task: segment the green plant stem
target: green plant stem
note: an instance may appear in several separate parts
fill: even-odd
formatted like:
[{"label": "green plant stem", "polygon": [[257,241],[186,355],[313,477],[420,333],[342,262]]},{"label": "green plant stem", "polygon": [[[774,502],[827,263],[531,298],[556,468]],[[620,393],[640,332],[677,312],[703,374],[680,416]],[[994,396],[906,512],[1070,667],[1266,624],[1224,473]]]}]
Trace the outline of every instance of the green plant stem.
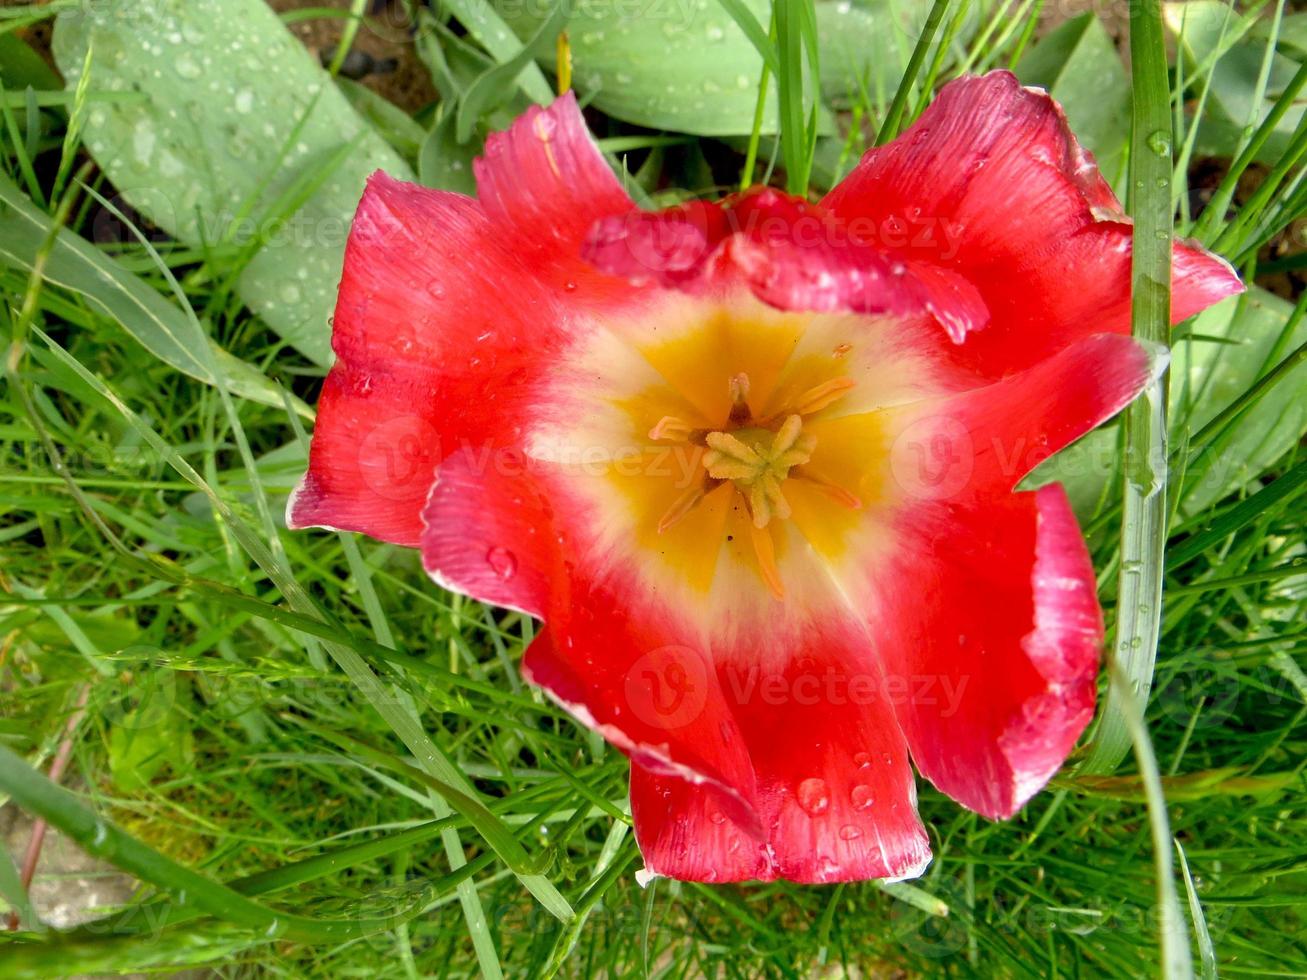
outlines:
[{"label": "green plant stem", "polygon": [[[1146,705],[1151,684],[1161,620],[1163,557],[1166,535],[1167,384],[1165,374],[1128,408],[1124,420],[1126,438],[1120,555],[1121,572],[1115,626],[1115,659],[1136,700]],[[1132,7],[1130,23],[1134,107],[1130,157],[1130,180],[1133,219],[1132,298],[1132,333],[1143,342],[1165,345],[1169,328],[1172,223],[1171,186],[1172,173],[1170,96],[1160,11],[1147,4]],[[1131,745],[1124,705],[1115,691],[1109,691],[1092,749],[1081,770],[1088,773],[1110,773],[1118,766]]]}]

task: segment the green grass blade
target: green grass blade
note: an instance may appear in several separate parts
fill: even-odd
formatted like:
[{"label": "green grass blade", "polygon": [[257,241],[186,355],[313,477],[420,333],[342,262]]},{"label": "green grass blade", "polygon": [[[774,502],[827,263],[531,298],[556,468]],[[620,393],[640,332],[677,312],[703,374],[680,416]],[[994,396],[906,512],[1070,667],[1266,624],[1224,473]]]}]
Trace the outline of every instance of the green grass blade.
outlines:
[{"label": "green grass blade", "polygon": [[936,30],[949,6],[949,0],[935,0],[922,31],[915,45],[885,119],[876,136],[876,145],[883,145],[897,136],[902,129],[906,108],[912,92],[931,45]]},{"label": "green grass blade", "polygon": [[[1171,205],[1172,145],[1169,83],[1160,9],[1142,5],[1131,8],[1130,39],[1133,70],[1133,113],[1130,158],[1131,209],[1134,220],[1132,274],[1132,330],[1135,337],[1154,345],[1166,345],[1170,320],[1170,278],[1173,211]],[[1135,699],[1146,704],[1151,686],[1161,620],[1163,559],[1166,537],[1167,380],[1164,374],[1125,413],[1126,450],[1120,552],[1121,574],[1115,624],[1115,660]],[[1128,752],[1130,737],[1121,696],[1109,691],[1084,772],[1112,772]]]},{"label": "green grass blade", "polygon": [[51,782],[10,750],[0,745],[0,788],[19,806],[58,829],[87,852],[108,861],[146,882],[171,892],[178,905],[192,904],[203,912],[263,934],[308,943],[337,942],[391,928],[397,915],[379,919],[314,919],[282,913],[255,902],[233,890],[172,861],[95,813],[69,791]]}]

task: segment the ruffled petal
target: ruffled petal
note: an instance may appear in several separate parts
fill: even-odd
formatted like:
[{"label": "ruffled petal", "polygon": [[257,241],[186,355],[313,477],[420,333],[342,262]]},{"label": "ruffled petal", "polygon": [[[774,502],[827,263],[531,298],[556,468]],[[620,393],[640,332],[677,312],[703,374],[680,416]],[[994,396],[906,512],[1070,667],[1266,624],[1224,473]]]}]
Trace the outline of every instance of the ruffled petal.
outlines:
[{"label": "ruffled petal", "polygon": [[310,469],[287,509],[291,527],[320,526],[357,531],[407,546],[417,546],[421,531],[421,512],[439,460],[457,445],[479,445],[507,436],[527,399],[527,382],[542,370],[542,360],[560,345],[564,300],[524,268],[473,199],[400,182],[378,172],[369,182],[350,233],[334,322],[333,345],[338,358],[323,388],[310,456]]},{"label": "ruffled petal", "polygon": [[583,254],[596,268],[639,284],[651,283],[692,293],[724,293],[743,284],[764,303],[781,310],[934,316],[956,341],[987,323],[989,314],[977,290],[963,278],[941,266],[911,262],[858,241],[838,218],[803,200],[768,188],[757,188],[719,203],[692,202],[657,212],[634,211],[600,220],[584,243]]},{"label": "ruffled petal", "polygon": [[692,626],[681,614],[652,597],[634,594],[629,581],[584,580],[579,576],[560,584],[568,600],[551,607],[546,628],[527,651],[521,666],[525,677],[545,691],[582,724],[594,730],[648,771],[698,787],[710,786],[725,815],[753,839],[762,840],[764,833],[749,752],[714,672],[710,657]]},{"label": "ruffled petal", "polygon": [[549,602],[551,583],[565,573],[557,540],[551,532],[554,524],[552,507],[533,476],[531,461],[517,449],[483,446],[458,448],[440,463],[423,512],[421,544],[424,568],[442,587],[493,605],[508,607],[543,619]]},{"label": "ruffled petal", "polygon": [[918,691],[895,706],[918,770],[944,793],[992,820],[1010,817],[1047,782],[1066,757],[1092,715],[1103,628],[1090,559],[1062,488],[1055,484],[1034,492],[995,497],[985,503],[940,513],[919,512],[905,528],[905,555],[879,585],[874,618],[890,626],[881,632],[880,655],[890,674],[911,679]]},{"label": "ruffled petal", "polygon": [[931,859],[929,842],[916,810],[916,793],[906,748],[894,716],[893,701],[909,694],[879,670],[868,633],[850,620],[833,617],[800,633],[742,638],[733,649],[715,651],[719,684],[746,740],[755,775],[757,806],[767,833],[762,840],[750,838],[735,825],[712,792],[632,770],[632,813],[647,872],[685,880],[720,881],[785,879],[813,883],[881,878],[899,879],[919,876]]},{"label": "ruffled petal", "polygon": [[[929,842],[917,813],[913,775],[891,703],[892,685],[887,685],[875,661],[867,633],[850,621],[811,622],[803,633],[786,631],[695,640],[654,629],[660,646],[635,658],[625,651],[646,649],[649,624],[591,609],[580,628],[554,633],[547,660],[538,659],[534,645],[524,664],[528,676],[585,723],[599,730],[633,759],[632,812],[648,875],[664,875],[683,880],[724,881],[785,879],[809,883],[918,876],[930,860]],[[663,727],[663,743],[684,762],[709,751],[742,754],[749,766],[731,794],[721,768],[712,771],[671,769],[630,736],[647,717]],[[689,641],[704,644],[695,655]],[[739,801],[750,805],[742,816]]]},{"label": "ruffled petal", "polygon": [[[889,462],[896,491],[904,500],[959,500],[1008,491],[1040,463],[1122,410],[1164,370],[1170,358],[1166,349],[1114,333],[1090,336],[1028,369],[982,387],[912,403],[890,411],[893,436]],[[847,427],[859,425],[857,416],[827,424]]]},{"label": "ruffled petal", "polygon": [[626,293],[626,285],[595,273],[578,255],[581,243],[591,226],[602,218],[632,210],[634,205],[591,138],[573,94],[569,91],[547,107],[533,106],[515,120],[510,129],[488,136],[484,156],[474,162],[479,202],[517,255],[542,278],[560,288],[574,289],[584,286],[593,302],[596,292]]},{"label": "ruffled petal", "polygon": [[[978,289],[991,317],[991,327],[976,334],[955,354],[983,376],[996,377],[1039,361],[1090,332],[1128,332],[1129,316],[1130,229],[1119,204],[1089,155],[1072,136],[1060,107],[1044,91],[1023,88],[1009,71],[996,71],[980,77],[966,77],[946,85],[918,121],[895,141],[867,152],[856,169],[821,202],[860,236],[916,260],[948,267]],[[1243,288],[1229,265],[1193,244],[1181,242],[1175,250],[1173,318],[1178,321]]]}]

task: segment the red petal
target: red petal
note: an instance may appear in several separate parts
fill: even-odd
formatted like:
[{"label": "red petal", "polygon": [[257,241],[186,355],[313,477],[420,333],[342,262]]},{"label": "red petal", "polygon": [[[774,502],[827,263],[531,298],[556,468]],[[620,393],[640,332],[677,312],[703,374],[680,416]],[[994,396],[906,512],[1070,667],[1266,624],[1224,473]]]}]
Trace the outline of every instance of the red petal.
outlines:
[{"label": "red petal", "polygon": [[[895,625],[882,633],[881,655],[891,673],[930,686],[897,706],[918,770],[944,793],[993,820],[1013,815],[1055,772],[1092,716],[1103,628],[1090,560],[1061,486],[1053,485],[1032,493],[999,496],[982,505],[950,511],[946,519],[928,520],[922,514],[904,547],[911,559],[887,576],[876,618]],[[911,580],[911,590],[896,584]]]},{"label": "red petal", "polygon": [[[904,255],[951,268],[977,288],[992,317],[992,327],[971,337],[956,355],[984,376],[993,377],[1033,364],[1091,332],[1128,332],[1130,243],[1120,207],[1092,160],[1071,135],[1059,106],[1042,91],[1022,88],[1010,72],[996,71],[982,77],[966,77],[946,85],[917,122],[892,143],[870,150],[851,174],[822,203],[865,238],[899,247]],[[1176,247],[1173,310],[1176,322],[1243,288],[1226,262],[1183,242]]]},{"label": "red petal", "polygon": [[808,622],[795,631],[774,627],[742,640],[720,659],[719,673],[753,758],[761,810],[768,828],[773,875],[795,881],[816,882],[918,877],[930,859],[929,841],[917,815],[914,778],[893,709],[896,687],[887,683],[874,652],[874,635],[832,613],[819,622]]},{"label": "red petal", "polygon": [[754,806],[767,833],[760,838],[741,828],[717,790],[633,766],[631,798],[637,836],[648,873],[699,881],[769,880],[779,878],[809,883],[918,876],[931,858],[928,839],[917,815],[913,776],[891,703],[898,688],[886,682],[873,657],[871,640],[861,629],[828,623],[723,642],[713,650],[719,688],[747,744],[755,781]]},{"label": "red petal", "polygon": [[460,444],[481,444],[508,428],[523,401],[527,381],[541,369],[539,358],[559,342],[560,303],[506,248],[473,199],[403,183],[378,172],[369,182],[350,233],[334,322],[333,345],[338,358],[323,389],[311,452],[309,471],[287,510],[291,527],[320,526],[362,531],[380,539],[416,547],[421,530],[420,514],[441,455]]},{"label": "red petal", "polygon": [[778,309],[934,315],[956,339],[986,324],[989,314],[975,288],[950,270],[904,260],[863,243],[837,218],[808,202],[768,188],[757,188],[719,203],[692,202],[658,212],[633,211],[598,222],[584,244],[583,255],[599,269],[637,283],[651,282],[689,292],[722,291],[742,281],[759,299]]},{"label": "red petal", "polygon": [[630,778],[630,801],[636,836],[645,864],[641,878],[662,874],[683,881],[728,882],[768,879],[770,866],[761,835],[750,834],[726,814],[731,812],[728,800],[709,786],[695,785],[683,779],[661,776],[633,761]]},{"label": "red petal", "polygon": [[421,538],[424,569],[443,587],[490,604],[512,608],[543,619],[553,578],[563,574],[553,527],[552,510],[530,472],[531,462],[518,450],[486,447],[458,449],[440,463],[423,513],[424,527]]},{"label": "red petal", "polygon": [[599,219],[631,210],[634,205],[591,138],[573,94],[569,91],[548,107],[532,106],[505,131],[488,136],[484,156],[474,162],[479,201],[514,251],[542,277],[558,286],[625,293],[625,286],[598,275],[579,258],[580,245],[590,227]]},{"label": "red petal", "polygon": [[929,860],[929,842],[917,815],[912,770],[865,633],[810,623],[802,632],[715,638],[705,651],[698,633],[625,590],[599,589],[572,598],[572,617],[560,610],[550,626],[551,642],[536,641],[523,665],[530,680],[544,687],[584,723],[598,730],[633,759],[632,807],[647,872],[687,880],[792,880],[810,882],[917,876]]},{"label": "red petal", "polygon": [[891,469],[896,488],[909,499],[964,500],[982,494],[1010,491],[1034,467],[1124,408],[1167,366],[1166,351],[1120,335],[1102,334],[1088,337],[1031,368],[983,387],[912,404],[896,410],[898,431],[891,448]]},{"label": "red petal", "polygon": [[655,598],[636,594],[631,583],[615,582],[584,585],[571,582],[569,605],[552,608],[548,628],[531,644],[522,663],[523,675],[547,692],[583,724],[595,730],[649,772],[698,787],[709,786],[723,812],[749,836],[759,841],[764,833],[757,807],[754,777],[745,743],[694,629],[674,611],[662,607]]}]

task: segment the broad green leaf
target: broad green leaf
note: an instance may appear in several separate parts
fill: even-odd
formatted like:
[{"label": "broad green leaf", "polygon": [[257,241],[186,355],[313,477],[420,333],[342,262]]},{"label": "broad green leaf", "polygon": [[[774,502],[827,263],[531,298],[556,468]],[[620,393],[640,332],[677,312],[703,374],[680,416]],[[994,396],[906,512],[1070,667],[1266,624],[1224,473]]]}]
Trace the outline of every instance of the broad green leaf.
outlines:
[{"label": "broad green leaf", "polygon": [[481,151],[481,140],[473,140],[466,143],[459,143],[456,137],[456,119],[453,112],[444,115],[432,128],[423,141],[418,158],[418,174],[420,182],[426,186],[468,194],[475,194],[476,186],[471,160]]},{"label": "broad green leaf", "polygon": [[338,76],[336,83],[356,111],[367,120],[382,138],[409,163],[414,163],[426,134],[422,126],[407,113],[391,102],[360,83]]},{"label": "broad green leaf", "polygon": [[[1173,445],[1182,445],[1184,429],[1192,434],[1247,391],[1276,361],[1307,339],[1307,319],[1299,323],[1291,337],[1283,336],[1292,307],[1284,300],[1256,287],[1242,297],[1227,299],[1194,318],[1187,332],[1191,339],[1175,341],[1172,351],[1170,412]],[[1195,514],[1258,477],[1297,444],[1307,430],[1307,365],[1303,363],[1259,400],[1234,426],[1233,436],[1188,464],[1180,513]],[[1022,485],[1036,486],[1056,480],[1064,482],[1079,515],[1091,515],[1119,454],[1116,425],[1095,431],[1039,467]]]},{"label": "broad green leaf", "polygon": [[[1287,56],[1301,58],[1307,56],[1307,12],[1285,14],[1282,19],[1278,36],[1277,48]],[[1264,41],[1270,37],[1270,22],[1262,22],[1257,25],[1252,32],[1254,36]]]},{"label": "broad green leaf", "polygon": [[[567,27],[573,62],[573,85],[579,93],[613,117],[645,126],[702,135],[745,135],[752,131],[763,58],[724,8],[713,0],[657,0],[652,4],[637,5],[578,3]],[[522,41],[532,37],[547,17],[549,4],[525,4],[508,0],[493,0],[494,6]],[[774,84],[764,117],[763,132],[774,133],[778,126]],[[770,11],[764,0],[742,0],[762,25],[769,23]],[[541,60],[552,67],[556,56],[551,50]]]},{"label": "broad green leaf", "polygon": [[118,789],[125,792],[138,792],[148,785],[153,778],[165,770],[178,774],[187,771],[194,764],[194,736],[179,698],[189,698],[188,688],[177,672],[162,668],[152,668],[147,664],[126,689],[106,707],[105,715],[110,722],[107,747],[110,773]]},{"label": "broad green leaf", "polygon": [[886,106],[892,98],[931,6],[926,0],[874,0],[864,3],[851,3],[846,0],[822,0],[815,5],[821,50],[821,86],[824,99],[834,106],[850,106],[862,102],[864,90],[873,106]]},{"label": "broad green leaf", "polygon": [[1105,176],[1115,185],[1122,174],[1130,126],[1130,82],[1114,43],[1101,23],[1091,12],[1065,23],[1028,50],[1015,69],[1023,84],[1043,87],[1062,105],[1071,128],[1083,145],[1093,153]]},{"label": "broad green leaf", "polygon": [[[93,48],[92,74],[96,90],[143,93],[145,100],[98,103],[87,117],[84,142],[123,198],[156,225],[190,246],[268,240],[240,274],[237,287],[244,302],[292,345],[321,365],[330,361],[328,318],[332,312],[347,229],[367,176],[377,168],[410,180],[411,168],[359,115],[263,0],[120,0],[82,6],[59,15],[53,50],[70,87],[76,84],[88,46]],[[335,168],[283,225],[269,221],[274,202],[330,165]]]},{"label": "broad green leaf", "polygon": [[[1247,391],[1274,362],[1307,340],[1307,319],[1298,323],[1291,337],[1283,336],[1292,308],[1284,299],[1255,287],[1242,298],[1228,300],[1202,313],[1190,323],[1193,340],[1176,343],[1173,357],[1172,408],[1176,424],[1195,432]],[[1257,402],[1235,425],[1234,436],[1190,464],[1181,511],[1188,515],[1201,511],[1231,491],[1255,479],[1299,442],[1307,428],[1307,364],[1301,365]],[[1186,407],[1185,385],[1189,387]]]},{"label": "broad green leaf", "polygon": [[0,81],[7,90],[21,91],[29,86],[38,90],[59,89],[62,83],[58,77],[32,48],[14,33],[0,34]]},{"label": "broad green leaf", "polygon": [[[1237,39],[1240,13],[1222,0],[1195,0],[1185,3],[1164,4],[1165,19],[1191,65],[1197,68],[1205,66],[1225,45],[1229,46],[1211,68],[1211,95],[1208,105],[1215,118],[1234,128],[1222,130],[1237,139],[1246,124],[1256,125],[1272,108],[1275,98],[1289,82],[1297,68],[1293,60],[1279,53],[1272,54],[1269,78],[1264,92],[1259,90],[1259,79],[1265,54],[1266,39],[1250,32],[1249,36]],[[1304,106],[1293,106],[1279,122],[1276,134],[1292,134],[1302,117]],[[1227,155],[1233,148],[1233,144],[1223,150]]]},{"label": "broad green leaf", "polygon": [[[70,230],[59,231],[42,273],[46,282],[80,295],[92,308],[117,323],[154,356],[182,372],[207,384],[216,384],[207,359],[199,355],[185,342],[191,331],[185,314],[139,277],[123,268],[113,259]],[[36,208],[9,179],[0,174],[0,262],[28,274],[50,228],[50,218]],[[231,391],[245,398],[279,407],[285,404],[281,388],[255,367],[239,359],[210,341],[215,361],[224,371]],[[313,412],[297,398],[290,398],[300,415],[311,417]]]}]

